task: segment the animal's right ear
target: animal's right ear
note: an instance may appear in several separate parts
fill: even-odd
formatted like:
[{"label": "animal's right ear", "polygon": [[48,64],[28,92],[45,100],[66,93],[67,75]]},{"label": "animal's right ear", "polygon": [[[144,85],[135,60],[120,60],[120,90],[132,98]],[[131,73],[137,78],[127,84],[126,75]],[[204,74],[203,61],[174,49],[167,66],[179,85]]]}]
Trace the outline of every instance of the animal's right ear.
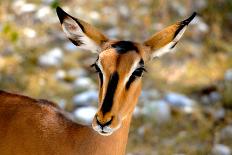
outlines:
[{"label": "animal's right ear", "polygon": [[70,41],[77,46],[82,49],[87,50],[94,52],[100,52],[100,51],[102,44],[109,40],[108,39],[105,35],[104,35],[96,28],[85,22],[79,19],[75,18],[68,14],[63,10],[59,7],[57,7],[56,11],[63,29],[63,30]]}]

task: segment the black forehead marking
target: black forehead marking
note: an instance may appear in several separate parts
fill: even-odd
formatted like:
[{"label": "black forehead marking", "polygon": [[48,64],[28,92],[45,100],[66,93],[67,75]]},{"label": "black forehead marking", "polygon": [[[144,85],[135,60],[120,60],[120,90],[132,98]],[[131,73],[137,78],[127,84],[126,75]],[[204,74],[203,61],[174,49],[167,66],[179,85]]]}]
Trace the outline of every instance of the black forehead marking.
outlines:
[{"label": "black forehead marking", "polygon": [[102,108],[101,106],[101,110],[103,114],[103,115],[110,111],[113,105],[113,100],[114,96],[118,83],[119,78],[119,74],[116,72],[114,72],[110,77],[107,88],[105,97],[103,101]]},{"label": "black forehead marking", "polygon": [[140,59],[139,65],[142,66],[144,66],[144,60],[142,59]]},{"label": "black forehead marking", "polygon": [[111,45],[112,47],[116,49],[116,50],[119,54],[123,54],[129,51],[134,51],[138,52],[138,48],[137,47],[133,42],[129,41],[119,41]]}]

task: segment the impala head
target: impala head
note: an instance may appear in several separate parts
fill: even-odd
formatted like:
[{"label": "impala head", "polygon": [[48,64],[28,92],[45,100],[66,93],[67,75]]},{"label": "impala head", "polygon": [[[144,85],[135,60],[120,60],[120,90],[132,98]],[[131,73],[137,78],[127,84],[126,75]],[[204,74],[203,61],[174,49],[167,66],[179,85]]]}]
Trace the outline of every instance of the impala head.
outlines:
[{"label": "impala head", "polygon": [[61,23],[63,30],[70,41],[81,49],[83,49],[99,53],[98,58],[92,66],[95,68],[99,75],[99,103],[98,111],[93,119],[92,126],[100,135],[110,135],[120,127],[124,119],[131,116],[136,103],[141,92],[141,79],[145,70],[144,64],[148,61],[155,57],[158,57],[170,51],[177,43],[183,34],[188,25],[196,15],[195,13],[187,19],[170,26],[155,34],[143,43],[137,43],[129,41],[111,40],[109,39],[94,27],[87,23],[71,16],[58,7],[57,10],[57,14]]}]

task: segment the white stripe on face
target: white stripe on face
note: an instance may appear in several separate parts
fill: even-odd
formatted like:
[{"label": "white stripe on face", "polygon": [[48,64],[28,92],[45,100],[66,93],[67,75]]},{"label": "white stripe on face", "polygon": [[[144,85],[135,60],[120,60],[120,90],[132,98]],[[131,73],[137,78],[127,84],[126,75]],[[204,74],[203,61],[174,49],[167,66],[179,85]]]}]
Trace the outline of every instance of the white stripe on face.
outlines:
[{"label": "white stripe on face", "polygon": [[124,82],[124,86],[125,86],[129,79],[132,74],[138,66],[140,60],[139,59],[135,61],[130,70],[126,76],[126,79],[125,77],[123,84]]}]

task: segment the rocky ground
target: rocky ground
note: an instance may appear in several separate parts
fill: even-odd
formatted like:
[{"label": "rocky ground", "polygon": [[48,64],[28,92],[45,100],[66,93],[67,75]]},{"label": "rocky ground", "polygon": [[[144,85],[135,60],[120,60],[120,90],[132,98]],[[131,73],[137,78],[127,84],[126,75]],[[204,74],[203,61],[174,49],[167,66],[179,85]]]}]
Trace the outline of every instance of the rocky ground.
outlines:
[{"label": "rocky ground", "polygon": [[58,5],[62,6],[66,11],[102,29],[105,34],[112,38],[127,39],[138,38],[134,41],[141,41],[147,38],[157,31],[169,25],[190,15],[194,10],[201,14],[193,22],[176,48],[176,52],[150,62],[146,67],[148,71],[144,77],[144,87],[134,114],[127,151],[127,155],[203,155],[207,154],[218,155],[232,155],[232,148],[232,70],[232,40],[231,36],[232,16],[232,3],[226,0],[179,1],[154,1],[150,0],[132,1],[113,0],[109,1],[95,0],[88,1],[80,0],[76,1],[38,0],[15,0],[11,1],[0,1],[0,89],[16,92],[37,98],[44,98],[54,101],[61,107],[73,114],[77,121],[86,124],[90,123],[96,110],[98,95],[97,78],[90,66],[98,55],[79,50],[65,38],[55,13],[54,8]]}]

